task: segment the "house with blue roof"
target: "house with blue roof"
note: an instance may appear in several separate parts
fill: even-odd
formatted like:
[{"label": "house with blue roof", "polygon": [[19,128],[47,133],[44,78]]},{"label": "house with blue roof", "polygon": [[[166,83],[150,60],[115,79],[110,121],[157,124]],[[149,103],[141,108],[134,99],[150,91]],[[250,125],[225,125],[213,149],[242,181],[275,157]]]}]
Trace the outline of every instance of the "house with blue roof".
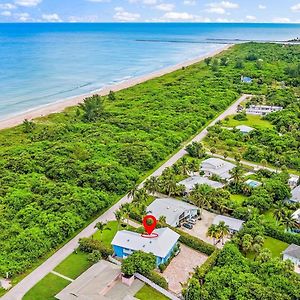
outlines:
[{"label": "house with blue roof", "polygon": [[119,258],[125,259],[135,251],[141,251],[154,254],[156,257],[156,265],[158,266],[166,262],[171,256],[173,252],[177,249],[177,245],[180,235],[175,232],[169,228],[159,228],[154,231],[157,235],[157,237],[149,238],[144,237],[140,234],[135,232],[126,230],[118,231],[115,236],[111,243],[114,251],[114,255]]}]

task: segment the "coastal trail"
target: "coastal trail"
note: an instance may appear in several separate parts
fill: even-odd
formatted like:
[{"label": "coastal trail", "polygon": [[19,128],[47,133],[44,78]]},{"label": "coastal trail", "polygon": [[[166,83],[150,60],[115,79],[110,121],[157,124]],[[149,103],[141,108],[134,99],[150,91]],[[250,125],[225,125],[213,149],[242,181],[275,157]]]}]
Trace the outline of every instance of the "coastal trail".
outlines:
[{"label": "coastal trail", "polygon": [[[94,234],[98,230],[94,228],[97,222],[107,222],[115,219],[114,213],[119,209],[122,204],[130,202],[132,199],[127,195],[126,195],[104,213],[91,223],[78,234],[55,253],[11,289],[0,299],[5,300],[21,300],[24,295],[38,282],[49,273],[78,247],[78,242],[80,238],[88,237]],[[161,175],[164,170],[175,163],[186,154],[185,147],[192,142],[198,142],[204,139],[208,133],[207,128],[215,124],[228,116],[236,113],[237,107],[249,97],[252,95],[244,94],[222,113],[190,141],[182,146],[182,148],[157,169],[148,177]],[[138,187],[141,188],[146,179]]]}]

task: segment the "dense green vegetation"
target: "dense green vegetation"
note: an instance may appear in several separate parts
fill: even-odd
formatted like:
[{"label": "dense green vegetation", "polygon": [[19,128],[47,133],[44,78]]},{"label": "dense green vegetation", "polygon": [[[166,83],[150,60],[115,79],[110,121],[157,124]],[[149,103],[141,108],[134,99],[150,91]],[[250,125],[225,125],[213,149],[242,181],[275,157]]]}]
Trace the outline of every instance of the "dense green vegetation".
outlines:
[{"label": "dense green vegetation", "polygon": [[255,261],[245,258],[234,244],[226,244],[222,251],[218,256],[217,261],[215,265],[209,273],[205,276],[204,283],[201,287],[201,299],[244,299],[251,300],[258,299],[295,300],[300,298],[300,278],[293,270],[293,266],[290,261],[283,261],[271,258],[267,253],[262,253]]},{"label": "dense green vegetation", "polygon": [[[0,135],[0,215],[1,219],[0,256],[0,274],[5,275],[6,271],[12,276],[23,272],[39,259],[64,242],[93,217],[109,206],[132,187],[150,170],[154,168],[191,136],[234,101],[241,92],[267,93],[271,83],[284,81],[287,87],[297,86],[298,78],[290,75],[299,58],[299,47],[285,47],[274,45],[245,44],[236,46],[211,63],[200,63],[147,82],[104,98],[93,97],[78,107],[31,122],[25,122],[22,126],[2,131]],[[254,82],[251,86],[240,83],[240,74],[254,77]],[[247,58],[253,52],[264,61],[260,64]],[[291,163],[297,162],[297,158],[293,159]]]}]

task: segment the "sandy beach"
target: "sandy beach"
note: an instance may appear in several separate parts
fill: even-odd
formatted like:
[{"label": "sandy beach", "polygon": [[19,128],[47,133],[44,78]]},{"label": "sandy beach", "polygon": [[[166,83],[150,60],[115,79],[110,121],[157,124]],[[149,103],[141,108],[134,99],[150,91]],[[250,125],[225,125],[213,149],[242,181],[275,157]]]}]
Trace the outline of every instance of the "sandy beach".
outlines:
[{"label": "sandy beach", "polygon": [[26,119],[31,120],[40,117],[48,115],[54,113],[62,112],[65,108],[75,106],[83,101],[87,97],[91,96],[94,94],[98,94],[103,96],[107,95],[110,91],[114,91],[114,92],[131,87],[151,79],[159,77],[177,70],[199,62],[203,60],[208,57],[214,56],[232,47],[232,45],[227,45],[219,49],[197,58],[180,63],[139,77],[130,79],[126,81],[110,86],[106,86],[100,90],[87,94],[82,95],[59,101],[38,107],[29,111],[24,112],[0,121],[0,129],[10,128],[20,124]]}]

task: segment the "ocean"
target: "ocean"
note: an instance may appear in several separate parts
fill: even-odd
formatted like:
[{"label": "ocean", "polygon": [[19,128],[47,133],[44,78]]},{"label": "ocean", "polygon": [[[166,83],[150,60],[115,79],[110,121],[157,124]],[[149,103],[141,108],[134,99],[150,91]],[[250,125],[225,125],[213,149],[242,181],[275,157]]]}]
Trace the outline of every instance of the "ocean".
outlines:
[{"label": "ocean", "polygon": [[256,24],[168,23],[160,23],[154,24],[148,23],[136,24],[121,23],[85,24],[72,23],[66,24],[23,24],[0,24],[0,119],[5,119],[11,116],[51,103],[74,96],[91,92],[100,89],[105,86],[121,82],[136,77],[191,59],[204,55],[223,47],[225,43],[240,42],[245,39],[263,41],[292,39],[300,36],[300,24]]}]

